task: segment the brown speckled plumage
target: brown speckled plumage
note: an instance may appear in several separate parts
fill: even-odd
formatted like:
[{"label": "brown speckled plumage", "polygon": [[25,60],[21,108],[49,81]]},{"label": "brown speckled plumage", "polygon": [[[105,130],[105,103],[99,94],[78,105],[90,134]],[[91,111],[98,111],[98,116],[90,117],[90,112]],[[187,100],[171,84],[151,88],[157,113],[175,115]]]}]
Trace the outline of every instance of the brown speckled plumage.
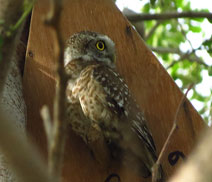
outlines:
[{"label": "brown speckled plumage", "polygon": [[[157,159],[155,146],[151,134],[148,129],[143,115],[131,95],[127,85],[121,76],[116,72],[114,63],[115,59],[115,45],[107,36],[92,32],[85,31],[74,35],[67,41],[67,48],[65,54],[65,70],[70,77],[67,88],[67,98],[69,103],[68,110],[68,114],[70,118],[72,127],[75,132],[82,137],[87,144],[91,141],[95,141],[103,137],[111,154],[111,157],[115,159],[121,159],[125,164],[144,177],[148,177],[151,173],[151,168]],[[100,51],[95,46],[97,41],[101,41],[104,43],[105,49]]]}]

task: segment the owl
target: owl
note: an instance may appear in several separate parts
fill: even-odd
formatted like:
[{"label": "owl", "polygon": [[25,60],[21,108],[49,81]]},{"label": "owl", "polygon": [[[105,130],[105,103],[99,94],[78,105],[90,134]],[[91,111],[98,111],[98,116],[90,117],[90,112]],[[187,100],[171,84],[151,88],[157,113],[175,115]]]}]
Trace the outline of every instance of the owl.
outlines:
[{"label": "owl", "polygon": [[[83,139],[94,151],[98,150],[98,147],[104,147],[104,152],[109,154],[110,160],[118,160],[143,177],[149,177],[151,174],[151,169],[157,159],[156,150],[151,133],[148,129],[146,123],[144,116],[135,102],[124,80],[118,73],[115,65],[116,55],[114,42],[107,36],[99,33],[87,31],[83,31],[73,35],[67,40],[67,44],[64,55],[64,63],[65,71],[69,78],[66,93],[66,97],[68,101],[67,116],[73,131]],[[162,169],[160,166],[158,181],[162,180]],[[95,147],[92,144],[99,140],[103,143]],[[102,154],[97,154],[98,158],[103,159]]]}]

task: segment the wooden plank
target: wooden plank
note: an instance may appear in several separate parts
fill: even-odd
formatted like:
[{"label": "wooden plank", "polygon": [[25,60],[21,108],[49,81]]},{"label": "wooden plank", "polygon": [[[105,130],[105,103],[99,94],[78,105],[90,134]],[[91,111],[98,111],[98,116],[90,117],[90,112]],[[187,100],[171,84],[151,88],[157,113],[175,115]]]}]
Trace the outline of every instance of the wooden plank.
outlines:
[{"label": "wooden plank", "polygon": [[[136,99],[143,111],[148,121],[148,125],[153,134],[153,137],[156,144],[157,150],[159,152],[170,130],[176,110],[182,96],[182,93],[168,74],[148,48],[114,4],[112,0],[70,0],[65,2],[61,23],[62,33],[64,40],[74,33],[84,30],[94,31],[106,34],[116,43],[117,53],[117,64],[120,74],[124,77]],[[34,8],[31,23],[24,77],[24,82],[25,96],[28,109],[28,132],[32,135],[34,140],[44,154],[46,154],[46,141],[42,121],[39,114],[39,110],[43,104],[47,104],[51,109],[54,95],[54,89],[55,85],[54,76],[53,43],[51,34],[49,29],[43,25],[42,20],[43,15],[47,12],[49,6],[46,1],[38,1]],[[99,166],[93,160],[87,147],[80,138],[70,131],[70,134],[68,138],[64,164],[63,176],[65,181],[84,182],[104,182],[110,174],[115,173],[119,175],[122,182],[142,181],[130,171],[125,168],[118,169],[114,166],[108,171],[104,170]],[[178,128],[173,137],[163,162],[163,166],[166,176],[169,177],[182,161],[183,156],[187,156],[191,150],[199,133],[204,126],[203,120],[187,100],[180,111],[178,119]]]}]

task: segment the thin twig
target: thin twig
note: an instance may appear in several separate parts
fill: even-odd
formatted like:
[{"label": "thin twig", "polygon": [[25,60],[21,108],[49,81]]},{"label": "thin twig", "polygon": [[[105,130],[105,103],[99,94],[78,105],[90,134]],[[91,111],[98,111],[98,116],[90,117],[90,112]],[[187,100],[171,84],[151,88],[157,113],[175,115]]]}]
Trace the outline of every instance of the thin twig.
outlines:
[{"label": "thin twig", "polygon": [[181,30],[181,32],[186,40],[187,40],[192,50],[194,49],[191,42],[187,37],[186,33],[181,23],[177,20],[179,26]]},{"label": "thin twig", "polygon": [[65,116],[66,118],[66,100],[64,99],[66,88],[67,79],[66,75],[64,71],[64,44],[59,24],[62,7],[62,1],[60,0],[51,0],[50,9],[48,16],[46,20],[46,24],[50,26],[52,29],[54,41],[55,50],[56,68],[56,77],[57,83],[56,88],[56,92],[53,111],[54,114],[53,119],[52,137],[50,145],[48,160],[50,174],[55,174],[58,178],[58,182],[61,175],[62,165],[64,150],[66,135],[67,122]]},{"label": "thin twig", "polygon": [[179,53],[180,57],[178,60],[176,60],[172,61],[166,68],[167,70],[175,65],[176,63],[184,61],[186,59],[190,62],[192,63],[195,62],[199,64],[205,66],[203,67],[207,68],[210,66],[203,62],[203,61],[200,57],[196,56],[196,54],[192,51],[193,52],[188,52],[181,55]]},{"label": "thin twig", "polygon": [[151,37],[156,30],[158,28],[162,21],[157,21],[155,24],[148,33],[145,37],[144,39],[147,40]]},{"label": "thin twig", "polygon": [[[0,108],[0,145],[1,151],[7,159],[8,163],[15,173],[18,178],[17,182],[18,181],[27,182],[55,182],[53,175],[52,178],[48,175],[47,168],[38,151],[32,144],[24,134],[18,127],[14,125],[15,121],[7,115],[3,111],[4,109]],[[0,27],[0,35],[3,40],[3,45],[1,51],[2,55],[2,59],[0,61],[0,69],[1,67],[0,76],[0,99],[4,86],[7,75],[11,62],[13,54],[14,54],[19,36],[20,26],[23,22],[26,16],[26,15],[21,17],[21,21],[19,18],[21,16],[24,0],[0,0],[0,19],[5,21]],[[13,28],[13,32],[8,36],[7,32],[12,25],[17,25]],[[32,7],[26,11],[29,12]]]},{"label": "thin twig", "polygon": [[[24,0],[0,0],[0,20],[4,20],[0,27],[0,36],[3,40],[3,45],[1,49],[1,52],[2,58],[0,61],[0,69],[1,67],[0,76],[0,97],[1,97],[3,90],[6,77],[11,63],[12,57],[14,54],[20,32],[20,26],[23,22],[24,19],[22,17],[22,21],[19,22],[19,19],[21,17]],[[18,26],[19,24],[18,28],[16,25],[15,29],[16,28],[10,36],[7,35],[8,30],[10,30],[10,27],[17,24],[18,21]]]},{"label": "thin twig", "polygon": [[53,125],[52,127],[52,122],[49,109],[48,106],[44,105],[41,109],[41,116],[44,123],[44,126],[45,132],[47,136],[48,150],[48,154],[50,151],[50,144],[52,141],[51,142],[52,136],[52,131]]},{"label": "thin twig", "polygon": [[14,32],[18,30],[18,29],[23,23],[24,21],[25,23],[25,20],[29,15],[32,11],[33,5],[34,7],[34,2],[36,1],[32,0],[32,1],[28,3],[30,4],[28,4],[26,9],[20,17],[15,24],[10,27],[9,28],[7,32],[6,33],[7,36],[11,36]]},{"label": "thin twig", "polygon": [[173,125],[167,138],[160,153],[158,158],[152,169],[152,182],[156,182],[157,181],[158,171],[160,165],[168,146],[171,140],[171,138],[173,134],[176,129],[177,125],[177,118],[179,114],[180,109],[184,103],[188,93],[191,89],[193,86],[193,84],[191,84],[188,88],[186,92],[182,97],[177,108],[174,118],[173,123]]},{"label": "thin twig", "polygon": [[181,49],[176,48],[164,47],[153,47],[149,46],[150,49],[155,52],[163,54],[164,53],[179,54],[180,55],[185,54],[179,50]]},{"label": "thin twig", "polygon": [[199,49],[195,49],[191,51],[185,53],[180,50],[181,49],[176,48],[160,47],[149,47],[151,50],[160,54],[161,52],[161,54],[168,53],[173,54],[177,54],[181,57],[177,60],[175,60],[170,63],[166,68],[167,69],[171,68],[172,67],[177,63],[184,60],[185,59],[186,59],[190,62],[195,62],[202,65],[206,68],[210,67],[205,63],[204,63],[202,59],[195,54],[195,51]]},{"label": "thin twig", "polygon": [[180,12],[182,13],[176,12],[170,12],[158,14],[159,13],[153,14],[144,13],[133,15],[131,15],[127,16],[128,20],[132,22],[152,20],[166,20],[176,18],[174,19],[181,18],[203,18],[212,19],[212,13],[202,12],[196,12],[189,11],[185,12]]}]

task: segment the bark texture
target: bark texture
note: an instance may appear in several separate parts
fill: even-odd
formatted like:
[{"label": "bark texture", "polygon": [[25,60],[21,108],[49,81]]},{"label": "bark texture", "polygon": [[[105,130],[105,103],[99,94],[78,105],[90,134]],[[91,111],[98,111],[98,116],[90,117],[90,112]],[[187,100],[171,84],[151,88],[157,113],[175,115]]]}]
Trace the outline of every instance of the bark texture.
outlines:
[{"label": "bark texture", "polygon": [[[13,118],[15,122],[13,124],[17,127],[21,129],[20,135],[25,134],[26,108],[23,97],[22,86],[22,78],[18,66],[17,62],[17,58],[15,55],[15,51],[20,30],[20,28],[13,34],[9,37],[7,37],[6,33],[9,29],[10,26],[15,24],[21,16],[22,10],[23,0],[0,0],[0,19],[3,23],[0,28],[0,35],[4,40],[2,49],[1,51],[3,59],[0,62],[1,69],[0,72],[0,105],[4,113],[9,114]],[[0,182],[11,182],[16,181],[15,177],[12,173],[10,169],[8,168],[8,164],[6,159],[1,152],[0,148]]]}]

